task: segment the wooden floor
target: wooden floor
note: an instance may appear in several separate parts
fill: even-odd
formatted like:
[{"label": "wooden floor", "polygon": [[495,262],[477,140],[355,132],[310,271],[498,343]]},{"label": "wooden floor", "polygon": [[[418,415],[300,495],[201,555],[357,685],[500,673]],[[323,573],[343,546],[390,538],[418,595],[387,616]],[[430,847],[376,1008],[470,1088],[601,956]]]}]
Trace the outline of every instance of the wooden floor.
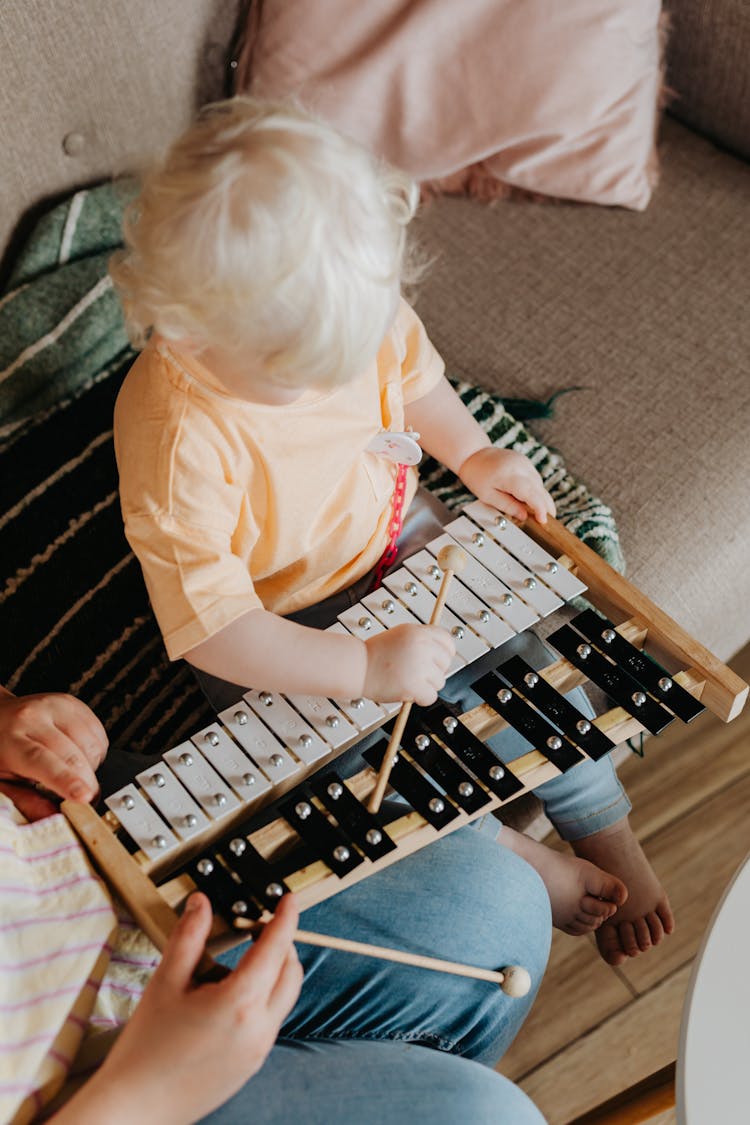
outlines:
[{"label": "wooden floor", "polygon": [[[552,1125],[561,1125],[675,1059],[682,1007],[693,960],[715,906],[732,875],[750,848],[750,705],[736,721],[725,725],[711,715],[703,715],[688,727],[681,725],[646,743],[644,759],[634,755],[618,770],[633,804],[631,822],[671,900],[677,923],[676,932],[659,946],[614,970],[600,959],[592,939],[568,937],[555,930],[549,967],[531,1015],[497,1069],[521,1085]],[[750,680],[750,645],[730,664],[745,681]],[[670,1125],[677,1120],[672,1110],[652,1119],[653,1125]]]}]

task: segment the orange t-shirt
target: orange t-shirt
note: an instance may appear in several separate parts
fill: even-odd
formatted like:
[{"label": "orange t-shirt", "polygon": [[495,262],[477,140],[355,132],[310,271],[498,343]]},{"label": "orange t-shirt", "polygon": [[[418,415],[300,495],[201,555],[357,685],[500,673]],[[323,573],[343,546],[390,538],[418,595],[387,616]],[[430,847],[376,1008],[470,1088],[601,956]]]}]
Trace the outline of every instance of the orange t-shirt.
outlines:
[{"label": "orange t-shirt", "polygon": [[[386,545],[396,466],[366,448],[381,430],[404,430],[404,405],[426,395],[442,378],[444,366],[415,313],[402,301],[393,325],[369,369],[348,383],[327,392],[310,391],[289,405],[258,405],[229,395],[201,362],[162,343],[151,343],[137,359],[125,380],[115,408],[115,446],[120,476],[120,496],[126,535],[139,561],[170,658],[176,659],[251,609],[263,608],[283,615],[312,604],[346,587],[375,567]],[[408,470],[407,506],[416,491],[417,471]]]}]

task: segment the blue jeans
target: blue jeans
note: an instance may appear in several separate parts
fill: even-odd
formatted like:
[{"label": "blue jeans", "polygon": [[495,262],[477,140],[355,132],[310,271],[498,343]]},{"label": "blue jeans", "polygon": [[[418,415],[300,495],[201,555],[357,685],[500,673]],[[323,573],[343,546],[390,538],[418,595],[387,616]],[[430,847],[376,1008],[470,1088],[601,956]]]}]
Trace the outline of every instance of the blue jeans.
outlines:
[{"label": "blue jeans", "polygon": [[[489,983],[315,947],[298,947],[305,974],[302,992],[263,1068],[230,1100],[204,1120],[212,1125],[281,1125],[302,1120],[307,1125],[367,1125],[429,1121],[433,1125],[454,1125],[463,1119],[475,1125],[544,1125],[540,1113],[517,1087],[491,1069],[515,1036],[531,1006],[547,962],[551,931],[549,900],[541,880],[527,863],[482,832],[466,827],[306,911],[301,918],[305,928],[491,968],[520,963],[531,973],[532,989],[525,998],[511,998]],[[239,947],[221,958],[231,966],[242,955]]]}]

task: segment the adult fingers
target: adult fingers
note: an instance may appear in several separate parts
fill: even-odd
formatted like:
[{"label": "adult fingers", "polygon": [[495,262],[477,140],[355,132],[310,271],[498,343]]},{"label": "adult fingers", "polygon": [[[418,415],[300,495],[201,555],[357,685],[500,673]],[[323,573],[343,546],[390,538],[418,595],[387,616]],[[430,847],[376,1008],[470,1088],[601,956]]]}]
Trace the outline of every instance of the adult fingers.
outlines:
[{"label": "adult fingers", "polygon": [[205,944],[210,932],[212,921],[212,912],[208,898],[203,893],[193,893],[188,899],[183,913],[165,948],[161,961],[153,977],[181,992],[189,986],[198,963],[205,949]]},{"label": "adult fingers", "polygon": [[97,768],[105,756],[108,744],[108,738],[104,727],[93,711],[74,696],[66,695],[52,696],[51,707],[51,715],[55,726],[66,735],[83,753],[93,770]]},{"label": "adult fingers", "polygon": [[90,801],[98,791],[98,783],[93,769],[83,751],[63,732],[55,727],[50,727],[38,736],[40,741],[27,740],[27,745],[19,751],[19,765],[15,767],[19,775],[37,782],[58,795],[78,801]]},{"label": "adult fingers", "polygon": [[[38,782],[62,796],[80,800],[92,799],[98,788],[93,767],[84,748],[97,747],[93,757],[99,759],[98,749],[104,730],[88,708],[74,697],[55,693],[44,693],[18,698],[13,697],[0,702],[0,729],[2,733],[0,751],[2,767],[18,776]],[[72,718],[83,746],[57,725]]]},{"label": "adult fingers", "polygon": [[257,995],[269,995],[279,976],[292,946],[294,933],[298,923],[298,910],[293,896],[285,894],[276,910],[273,919],[264,927],[263,931],[243,957],[236,968],[232,979],[233,987],[248,990]]}]

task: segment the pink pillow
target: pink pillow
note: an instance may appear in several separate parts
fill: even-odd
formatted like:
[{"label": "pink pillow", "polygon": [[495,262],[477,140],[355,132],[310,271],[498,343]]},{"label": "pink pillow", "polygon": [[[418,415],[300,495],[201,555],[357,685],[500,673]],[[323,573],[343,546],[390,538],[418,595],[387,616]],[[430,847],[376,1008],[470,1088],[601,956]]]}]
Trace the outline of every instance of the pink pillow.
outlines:
[{"label": "pink pillow", "polygon": [[374,3],[353,3],[349,0],[267,0],[255,6],[238,67],[237,90],[272,97],[290,94],[422,182],[451,177],[453,186],[466,187],[470,167],[480,162],[482,175],[535,193],[644,210],[656,179],[655,139],[661,83],[660,0],[461,0],[378,0]]}]

